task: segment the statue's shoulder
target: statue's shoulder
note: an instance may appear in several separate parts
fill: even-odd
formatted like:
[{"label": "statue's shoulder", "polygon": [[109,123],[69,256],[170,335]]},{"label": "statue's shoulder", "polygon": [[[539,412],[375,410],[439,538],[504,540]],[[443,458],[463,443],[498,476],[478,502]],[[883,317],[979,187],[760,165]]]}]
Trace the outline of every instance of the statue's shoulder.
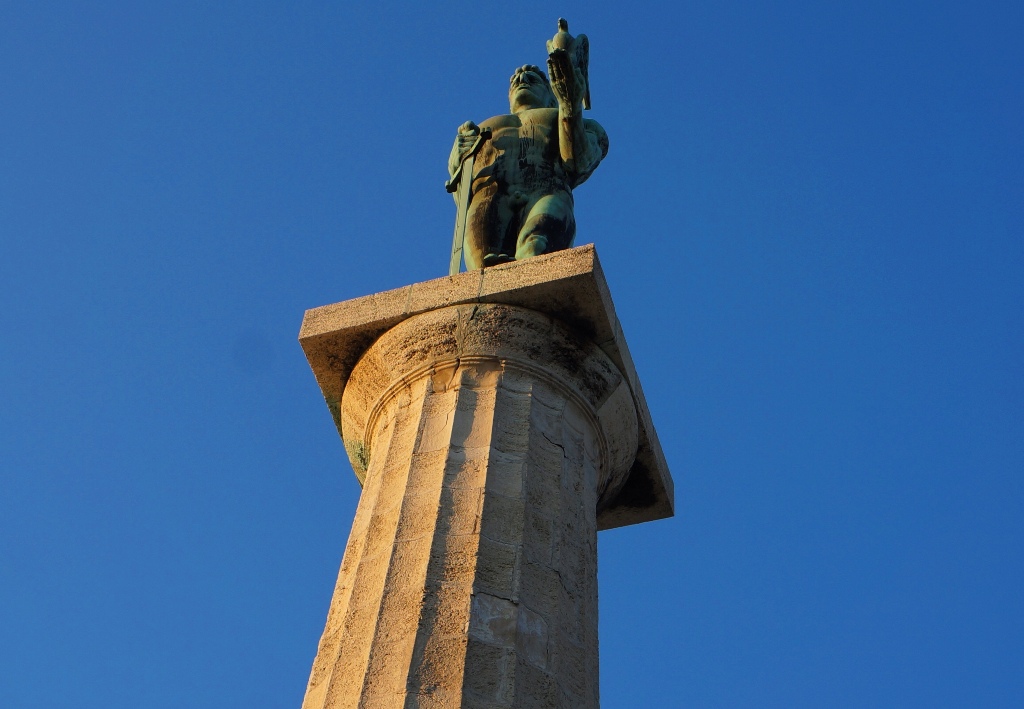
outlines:
[{"label": "statue's shoulder", "polygon": [[593,133],[599,136],[603,136],[606,141],[607,139],[607,134],[602,126],[595,120],[585,118],[583,121],[585,130]]},{"label": "statue's shoulder", "polygon": [[607,155],[609,146],[609,142],[607,134],[603,127],[596,121],[592,119],[584,119],[584,130],[595,136],[602,152],[602,157]]}]

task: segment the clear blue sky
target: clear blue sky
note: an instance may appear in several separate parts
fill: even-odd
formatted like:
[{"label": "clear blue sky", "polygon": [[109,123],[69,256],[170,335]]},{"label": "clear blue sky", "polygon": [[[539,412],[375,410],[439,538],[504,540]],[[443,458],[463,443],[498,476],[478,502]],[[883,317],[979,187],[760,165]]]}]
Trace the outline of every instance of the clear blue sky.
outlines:
[{"label": "clear blue sky", "polygon": [[602,694],[605,707],[1024,707],[1024,12],[1020,3],[495,3],[5,2],[0,12],[0,707],[295,707],[299,706],[359,490],[296,337],[304,309],[444,275],[455,208],[442,186],[455,127],[506,111],[506,79],[517,65],[540,62],[560,14],[592,39],[593,112],[610,135],[611,154],[577,196],[578,243],[596,243],[677,485],[677,518],[600,535]]}]

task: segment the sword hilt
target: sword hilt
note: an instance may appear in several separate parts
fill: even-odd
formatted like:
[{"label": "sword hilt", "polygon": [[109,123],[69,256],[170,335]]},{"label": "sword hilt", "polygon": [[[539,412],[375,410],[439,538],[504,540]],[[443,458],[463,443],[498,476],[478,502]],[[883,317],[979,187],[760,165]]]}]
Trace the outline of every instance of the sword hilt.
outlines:
[{"label": "sword hilt", "polygon": [[491,138],[492,133],[490,128],[483,128],[479,133],[469,151],[462,158],[457,169],[450,179],[445,184],[445,188],[448,193],[452,193],[456,191],[460,180],[465,162],[467,158],[475,156],[484,143]]}]

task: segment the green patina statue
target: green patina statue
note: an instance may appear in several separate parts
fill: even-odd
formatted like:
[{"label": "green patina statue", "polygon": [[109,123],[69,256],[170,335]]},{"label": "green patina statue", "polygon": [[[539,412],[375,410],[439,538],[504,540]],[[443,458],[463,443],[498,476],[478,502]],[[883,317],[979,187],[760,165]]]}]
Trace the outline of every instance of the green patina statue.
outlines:
[{"label": "green patina statue", "polygon": [[586,35],[569,36],[566,20],[560,19],[556,36],[547,43],[549,80],[538,66],[528,65],[518,68],[511,77],[509,90],[510,114],[493,117],[478,125],[467,121],[460,127],[449,161],[449,191],[455,192],[458,213],[450,272],[458,273],[463,249],[467,268],[471,270],[569,248],[575,237],[572,190],[590,176],[608,151],[608,137],[598,122],[582,118],[583,108],[590,108],[588,68],[589,44]]}]

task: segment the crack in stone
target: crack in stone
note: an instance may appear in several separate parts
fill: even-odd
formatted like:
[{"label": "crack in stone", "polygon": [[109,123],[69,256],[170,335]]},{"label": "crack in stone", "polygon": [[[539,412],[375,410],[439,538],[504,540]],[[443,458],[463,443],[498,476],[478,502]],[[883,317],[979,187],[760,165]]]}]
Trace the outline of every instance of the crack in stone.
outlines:
[{"label": "crack in stone", "polygon": [[550,438],[547,435],[543,430],[538,430],[541,434],[548,442],[557,447],[561,449],[563,454],[563,458],[568,459],[565,449],[563,445],[554,441]]}]

